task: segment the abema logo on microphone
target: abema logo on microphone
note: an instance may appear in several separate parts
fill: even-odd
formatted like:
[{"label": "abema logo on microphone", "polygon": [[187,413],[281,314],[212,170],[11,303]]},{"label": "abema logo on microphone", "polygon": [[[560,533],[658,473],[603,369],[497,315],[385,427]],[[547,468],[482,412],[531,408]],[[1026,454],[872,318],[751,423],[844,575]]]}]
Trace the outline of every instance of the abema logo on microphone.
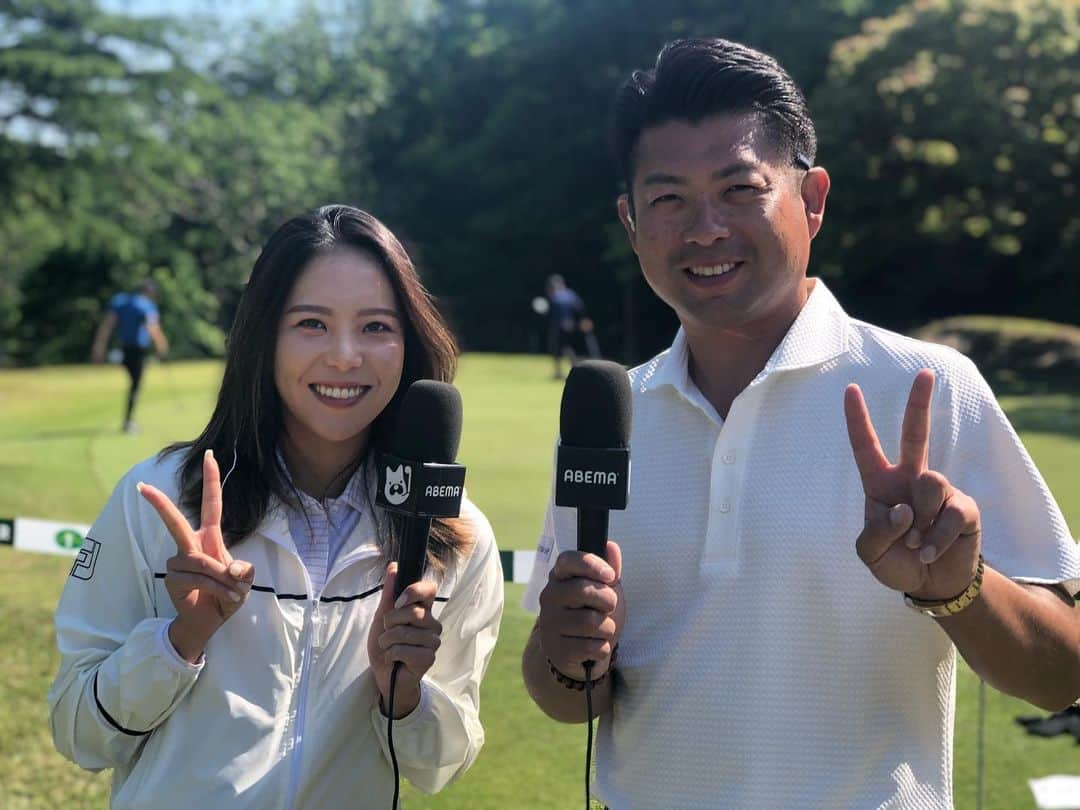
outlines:
[{"label": "abema logo on microphone", "polygon": [[563,479],[564,483],[584,484],[614,486],[619,483],[618,473],[612,471],[598,470],[583,470],[566,468],[563,473]]},{"label": "abema logo on microphone", "polygon": [[384,495],[388,503],[395,506],[403,504],[409,498],[412,478],[412,468],[408,465],[401,464],[394,468],[387,465],[386,470],[384,489]]}]

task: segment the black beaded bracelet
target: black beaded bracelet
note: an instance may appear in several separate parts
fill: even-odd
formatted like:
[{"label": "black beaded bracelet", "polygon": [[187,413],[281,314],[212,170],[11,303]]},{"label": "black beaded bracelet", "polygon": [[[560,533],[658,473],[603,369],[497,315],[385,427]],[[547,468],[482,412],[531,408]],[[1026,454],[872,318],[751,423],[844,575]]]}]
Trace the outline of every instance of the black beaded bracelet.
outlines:
[{"label": "black beaded bracelet", "polygon": [[603,675],[598,678],[588,681],[579,680],[566,675],[556,668],[548,657],[547,661],[550,671],[557,681],[569,689],[580,691],[584,690],[588,686],[595,686],[603,682],[613,670],[617,660],[618,646],[617,642],[612,651],[608,668]]}]

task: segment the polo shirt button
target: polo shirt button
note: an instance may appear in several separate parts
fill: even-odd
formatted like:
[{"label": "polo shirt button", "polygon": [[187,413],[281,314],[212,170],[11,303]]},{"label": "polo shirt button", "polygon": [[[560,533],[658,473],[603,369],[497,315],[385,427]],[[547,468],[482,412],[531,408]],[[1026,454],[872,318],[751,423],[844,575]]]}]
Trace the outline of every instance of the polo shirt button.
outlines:
[{"label": "polo shirt button", "polygon": [[736,459],[736,455],[734,451],[730,451],[722,457],[723,463],[728,464],[733,464]]},{"label": "polo shirt button", "polygon": [[719,511],[724,514],[730,513],[731,508],[730,501],[724,500],[726,501],[721,502],[719,506]]}]

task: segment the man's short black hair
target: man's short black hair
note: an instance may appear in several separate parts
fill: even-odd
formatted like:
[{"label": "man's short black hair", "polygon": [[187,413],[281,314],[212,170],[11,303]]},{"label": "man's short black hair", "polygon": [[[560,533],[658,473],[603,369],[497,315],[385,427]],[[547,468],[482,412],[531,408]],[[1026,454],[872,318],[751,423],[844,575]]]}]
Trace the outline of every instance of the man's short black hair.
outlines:
[{"label": "man's short black hair", "polygon": [[773,57],[736,42],[717,39],[678,39],[663,46],[653,70],[636,70],[616,93],[611,124],[611,145],[619,171],[629,190],[633,173],[634,153],[641,135],[646,129],[674,120],[680,120],[695,124],[715,115],[744,114],[759,115],[765,131],[780,154],[794,165],[806,169],[813,165],[817,146],[816,134],[803,94],[790,76]]}]

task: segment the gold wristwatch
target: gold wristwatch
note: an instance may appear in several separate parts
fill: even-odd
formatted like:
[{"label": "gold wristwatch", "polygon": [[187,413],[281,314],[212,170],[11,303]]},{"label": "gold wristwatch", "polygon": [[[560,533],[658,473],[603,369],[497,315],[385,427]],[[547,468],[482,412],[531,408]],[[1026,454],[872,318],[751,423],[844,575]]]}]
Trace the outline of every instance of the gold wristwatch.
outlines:
[{"label": "gold wristwatch", "polygon": [[985,568],[983,557],[980,553],[977,569],[974,578],[967,588],[957,596],[945,601],[921,600],[904,593],[904,601],[909,607],[921,613],[937,618],[942,618],[957,614],[969,606],[975,599],[980,592]]}]

